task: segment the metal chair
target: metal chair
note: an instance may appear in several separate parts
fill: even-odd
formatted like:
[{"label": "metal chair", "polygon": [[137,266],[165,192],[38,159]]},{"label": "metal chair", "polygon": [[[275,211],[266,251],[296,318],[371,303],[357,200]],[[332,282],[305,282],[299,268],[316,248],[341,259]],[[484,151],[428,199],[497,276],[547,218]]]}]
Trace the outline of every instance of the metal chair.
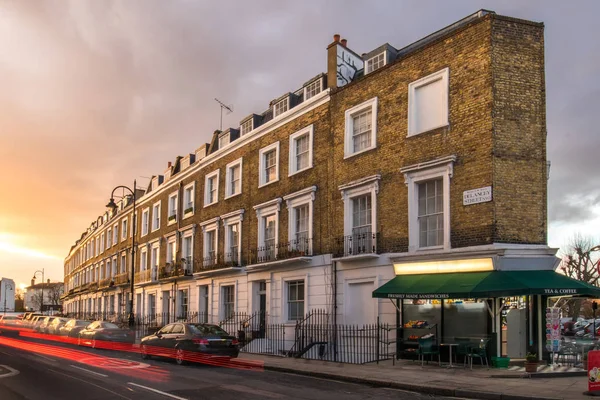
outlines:
[{"label": "metal chair", "polygon": [[462,355],[463,361],[463,367],[466,367],[466,362],[467,362],[471,345],[471,340],[467,338],[455,338],[455,342],[457,343],[457,348],[455,354],[456,360],[458,363],[458,357]]},{"label": "metal chair", "polygon": [[441,358],[439,349],[434,344],[434,337],[423,339],[418,339],[419,347],[416,352],[421,360],[422,367],[424,364],[424,359],[425,355],[430,355],[431,359],[434,355],[438,355],[438,362],[441,367]]},{"label": "metal chair", "polygon": [[473,366],[473,358],[479,358],[482,366],[485,359],[485,364],[489,369],[489,365],[487,357],[487,345],[490,339],[481,339],[479,345],[475,347],[473,346],[469,348],[468,356],[470,363],[471,370]]}]

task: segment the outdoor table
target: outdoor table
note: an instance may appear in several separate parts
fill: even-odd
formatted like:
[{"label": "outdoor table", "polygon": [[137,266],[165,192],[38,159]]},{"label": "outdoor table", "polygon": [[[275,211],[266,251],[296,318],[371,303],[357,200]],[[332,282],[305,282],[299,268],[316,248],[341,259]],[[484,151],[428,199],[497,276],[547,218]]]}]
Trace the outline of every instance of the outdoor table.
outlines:
[{"label": "outdoor table", "polygon": [[452,349],[454,346],[458,346],[458,344],[456,343],[440,343],[440,346],[447,347],[445,346],[449,347],[449,366],[448,364],[447,368],[453,368],[455,367],[452,360]]}]

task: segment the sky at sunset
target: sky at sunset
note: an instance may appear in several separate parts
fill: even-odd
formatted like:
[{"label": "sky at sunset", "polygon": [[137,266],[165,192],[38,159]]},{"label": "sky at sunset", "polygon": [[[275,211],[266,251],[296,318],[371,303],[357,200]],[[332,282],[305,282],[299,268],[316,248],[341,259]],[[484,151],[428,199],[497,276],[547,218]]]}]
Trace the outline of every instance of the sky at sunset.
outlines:
[{"label": "sky at sunset", "polygon": [[45,269],[45,277],[57,282],[63,280],[63,259],[84,230],[101,214],[114,186],[132,184],[134,178],[144,186],[152,174],[161,174],[176,156],[187,154],[209,140],[213,131],[219,127],[219,107],[214,97],[234,106],[234,113],[224,116],[224,127],[237,127],[243,116],[264,111],[271,100],[296,89],[313,76],[326,71],[326,48],[335,32],[348,40],[348,46],[361,55],[387,42],[399,49],[484,7],[505,15],[545,22],[548,147],[548,158],[552,163],[549,184],[549,244],[560,248],[576,231],[600,239],[600,136],[595,118],[600,111],[600,39],[600,1],[351,1],[140,1],[56,1],[0,0],[0,275],[28,285],[35,270]]}]

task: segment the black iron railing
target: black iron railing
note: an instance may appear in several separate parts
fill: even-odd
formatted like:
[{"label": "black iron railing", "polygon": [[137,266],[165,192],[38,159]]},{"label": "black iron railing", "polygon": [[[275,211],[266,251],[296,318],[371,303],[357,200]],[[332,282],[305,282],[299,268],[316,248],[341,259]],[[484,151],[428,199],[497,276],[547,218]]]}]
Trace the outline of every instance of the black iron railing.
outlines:
[{"label": "black iron railing", "polygon": [[378,254],[381,250],[379,244],[380,233],[370,232],[361,232],[339,238],[336,239],[334,243],[334,257],[344,257],[365,254]]},{"label": "black iron railing", "polygon": [[309,257],[314,255],[312,243],[312,238],[300,238],[289,241],[272,244],[264,245],[250,251],[250,264],[258,264],[281,260],[292,259],[302,257]]}]

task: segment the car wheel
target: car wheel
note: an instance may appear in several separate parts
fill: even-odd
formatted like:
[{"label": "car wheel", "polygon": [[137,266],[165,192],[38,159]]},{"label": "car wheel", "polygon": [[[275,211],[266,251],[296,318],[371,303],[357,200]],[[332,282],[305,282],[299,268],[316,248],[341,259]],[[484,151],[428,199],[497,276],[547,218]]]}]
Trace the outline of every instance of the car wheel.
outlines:
[{"label": "car wheel", "polygon": [[145,360],[145,359],[149,359],[150,357],[148,354],[147,350],[147,346],[144,344],[143,343],[140,347],[141,358]]},{"label": "car wheel", "polygon": [[176,351],[176,363],[179,365],[185,365],[186,363],[184,357],[184,353],[183,349],[179,348],[177,348]]}]

